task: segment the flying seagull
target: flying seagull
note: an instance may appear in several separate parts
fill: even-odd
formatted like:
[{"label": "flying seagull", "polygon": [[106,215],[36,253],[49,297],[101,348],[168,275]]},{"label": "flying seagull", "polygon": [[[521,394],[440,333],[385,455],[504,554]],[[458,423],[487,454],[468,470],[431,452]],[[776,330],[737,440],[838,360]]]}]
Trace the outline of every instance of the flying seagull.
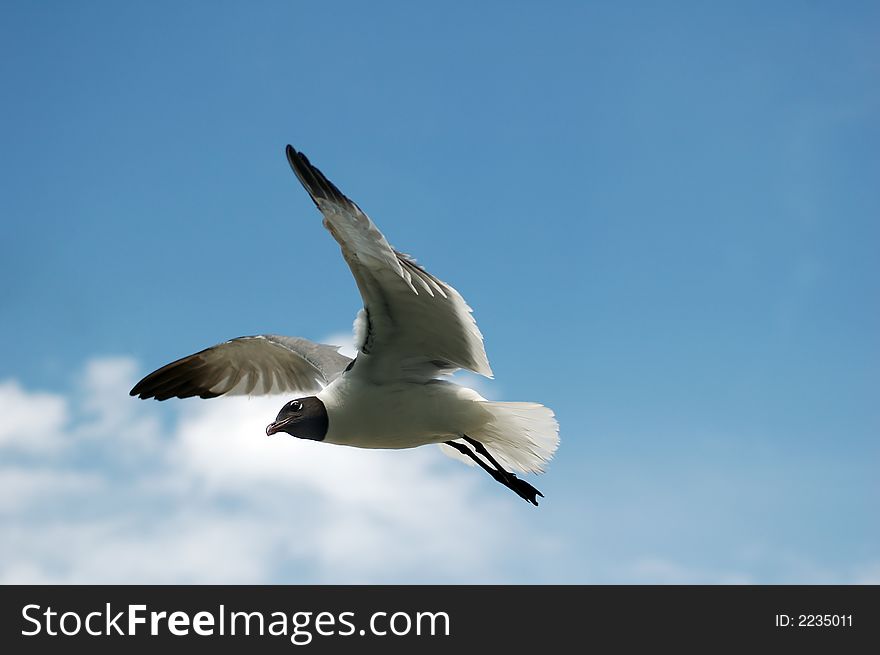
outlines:
[{"label": "flying seagull", "polygon": [[339,347],[315,343],[302,338],[271,335],[238,337],[173,362],[144,377],[129,393],[142,399],[211,398],[223,395],[289,394],[299,396],[284,405],[266,431],[268,436],[282,431],[298,438],[364,448],[402,449],[437,443],[449,455],[481,468],[534,506],[542,493],[515,473],[541,473],[558,446],[558,425],[551,410],[534,402],[490,402],[472,390],[441,378],[462,368],[489,377],[493,376],[480,332],[464,299],[455,289],[428,272],[412,258],[392,248],[370,218],[307,160],[307,156],[288,145],[285,151],[291,167],[323,216],[323,225],[337,241],[355,279],[364,303],[353,324],[358,353],[353,360],[337,352]]}]

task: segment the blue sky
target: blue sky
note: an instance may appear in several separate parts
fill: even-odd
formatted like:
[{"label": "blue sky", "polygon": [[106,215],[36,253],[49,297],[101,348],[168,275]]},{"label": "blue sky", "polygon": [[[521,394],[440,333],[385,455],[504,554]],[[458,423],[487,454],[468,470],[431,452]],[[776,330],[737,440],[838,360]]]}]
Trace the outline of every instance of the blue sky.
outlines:
[{"label": "blue sky", "polygon": [[[0,405],[7,414],[0,438],[0,528],[7,535],[0,580],[168,581],[851,582],[880,580],[878,455],[880,367],[880,225],[880,13],[872,3],[729,3],[492,3],[419,6],[409,3],[6,3],[0,9],[2,238],[0,248]],[[286,142],[302,150],[376,221],[391,242],[459,289],[475,310],[497,379],[479,387],[496,398],[540,401],[557,411],[563,443],[547,474],[535,483],[548,497],[538,510],[437,453],[336,453],[292,448],[289,474],[260,433],[274,404],[137,403],[126,395],[132,380],[176,357],[237,335],[271,332],[321,339],[347,332],[360,303],[351,275],[283,157]],[[314,474],[321,467],[346,467],[372,479],[389,515],[329,488]],[[268,538],[276,563],[228,568],[256,551],[237,535],[265,530],[278,516],[279,511],[297,530]],[[222,418],[241,421],[241,435],[202,439],[207,424],[224,433]],[[391,541],[407,547],[400,566],[383,560],[381,547]],[[436,512],[452,489],[443,524],[427,525],[421,515]],[[372,535],[372,555],[345,549],[364,534]],[[234,466],[251,448],[267,451],[248,468]],[[48,535],[83,546],[63,556]],[[85,552],[108,543],[102,562],[88,562]],[[422,475],[391,483],[406,465]],[[480,535],[471,545],[452,533],[464,530]],[[208,546],[216,553],[207,564],[195,555]],[[309,505],[337,518],[322,524]],[[265,483],[273,502],[254,491]]]}]

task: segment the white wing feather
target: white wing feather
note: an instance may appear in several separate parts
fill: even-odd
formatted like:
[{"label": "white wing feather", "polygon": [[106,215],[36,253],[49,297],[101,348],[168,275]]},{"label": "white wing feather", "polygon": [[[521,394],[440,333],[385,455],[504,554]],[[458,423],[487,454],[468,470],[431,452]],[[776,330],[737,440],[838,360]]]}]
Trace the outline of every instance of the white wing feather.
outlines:
[{"label": "white wing feather", "polygon": [[131,390],[130,395],[161,400],[173,397],[184,398],[196,396],[210,398],[222,395],[264,395],[296,392],[305,394],[317,392],[343,372],[352,359],[337,353],[338,347],[315,343],[302,338],[273,335],[259,335],[233,339],[175,361],[155,371],[144,378]]},{"label": "white wing feather", "polygon": [[357,205],[342,194],[303,154],[288,146],[287,153],[291,166],[324,217],[323,224],[339,244],[359,288],[364,304],[364,317],[357,322],[364,327],[358,346],[373,377],[381,379],[428,379],[462,368],[490,377],[492,373],[484,348],[482,336],[472,316],[471,309],[455,289],[429,273],[408,256],[394,250],[373,222]]}]

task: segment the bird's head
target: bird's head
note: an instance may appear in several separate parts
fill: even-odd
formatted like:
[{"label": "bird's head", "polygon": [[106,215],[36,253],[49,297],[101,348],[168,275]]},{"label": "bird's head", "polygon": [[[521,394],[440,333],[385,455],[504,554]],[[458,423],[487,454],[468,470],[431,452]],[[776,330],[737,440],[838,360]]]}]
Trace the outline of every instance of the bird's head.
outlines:
[{"label": "bird's head", "polygon": [[299,438],[320,441],[324,439],[327,433],[329,422],[327,411],[322,401],[314,396],[310,396],[293,400],[285,404],[278,414],[275,421],[266,427],[266,434],[271,435],[281,431]]}]

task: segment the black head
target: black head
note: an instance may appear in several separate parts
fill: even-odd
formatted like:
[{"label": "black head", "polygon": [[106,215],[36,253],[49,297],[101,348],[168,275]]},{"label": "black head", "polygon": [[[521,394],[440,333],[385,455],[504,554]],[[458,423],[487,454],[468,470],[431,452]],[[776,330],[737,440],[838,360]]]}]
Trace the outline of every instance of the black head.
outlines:
[{"label": "black head", "polygon": [[299,438],[320,441],[324,439],[327,433],[329,422],[328,415],[322,401],[314,396],[292,400],[284,405],[277,416],[276,420],[266,428],[266,434],[271,435],[281,431]]}]

